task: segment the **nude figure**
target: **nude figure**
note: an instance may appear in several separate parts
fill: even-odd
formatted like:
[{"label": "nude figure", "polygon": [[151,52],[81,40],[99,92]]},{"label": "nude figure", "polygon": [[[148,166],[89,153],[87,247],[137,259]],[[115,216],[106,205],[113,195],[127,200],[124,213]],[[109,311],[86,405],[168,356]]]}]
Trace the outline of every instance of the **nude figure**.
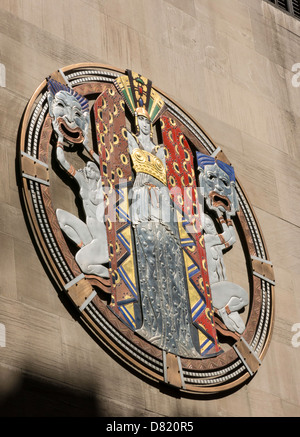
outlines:
[{"label": "nude figure", "polygon": [[[236,241],[235,233],[231,217],[234,216],[238,208],[238,203],[235,188],[235,178],[233,168],[227,164],[199,152],[197,155],[199,173],[199,184],[203,191],[207,212],[204,216],[204,224],[203,228],[210,284],[211,288],[213,306],[229,330],[241,334],[245,329],[245,325],[239,313],[239,311],[249,304],[249,298],[247,293],[240,285],[227,281],[226,272],[223,256],[223,251],[231,247]],[[217,221],[220,225],[222,232],[218,233],[216,226]]]},{"label": "nude figure", "polygon": [[77,170],[70,164],[66,158],[64,150],[64,141],[71,143],[83,143],[83,145],[97,161],[98,155],[88,150],[88,137],[89,115],[87,103],[84,99],[72,90],[56,82],[52,81],[48,94],[49,112],[52,119],[53,128],[57,135],[56,158],[61,166],[78,184],[80,197],[85,215],[85,222],[69,212],[62,209],[56,211],[57,218],[62,231],[79,247],[75,259],[83,273],[104,277],[109,277],[108,268],[103,265],[109,260],[104,211],[104,196],[102,188],[100,171],[95,162],[89,161],[84,168]]}]

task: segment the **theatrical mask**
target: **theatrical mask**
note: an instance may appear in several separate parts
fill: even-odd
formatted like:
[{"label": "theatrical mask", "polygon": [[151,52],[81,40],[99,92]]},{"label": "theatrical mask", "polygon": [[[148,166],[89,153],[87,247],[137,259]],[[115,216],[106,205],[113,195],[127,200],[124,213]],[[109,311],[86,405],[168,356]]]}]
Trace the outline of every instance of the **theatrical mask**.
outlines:
[{"label": "theatrical mask", "polygon": [[88,105],[84,98],[72,90],[60,85],[56,85],[54,81],[50,82],[48,97],[50,115],[62,136],[71,143],[82,143],[87,135],[87,131],[89,124],[89,116]]},{"label": "theatrical mask", "polygon": [[200,171],[199,182],[207,207],[211,210],[225,212],[230,216],[234,215],[239,208],[235,188],[235,180],[233,168],[219,160],[215,160],[213,157],[198,153],[197,152],[198,168]]}]

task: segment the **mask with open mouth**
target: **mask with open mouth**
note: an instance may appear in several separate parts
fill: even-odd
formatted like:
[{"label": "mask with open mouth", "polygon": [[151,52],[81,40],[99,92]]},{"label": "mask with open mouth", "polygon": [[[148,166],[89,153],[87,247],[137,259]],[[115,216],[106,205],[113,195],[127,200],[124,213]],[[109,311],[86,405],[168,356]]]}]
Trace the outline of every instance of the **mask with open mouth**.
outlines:
[{"label": "mask with open mouth", "polygon": [[68,123],[63,117],[57,117],[58,127],[64,138],[70,142],[77,143],[75,144],[82,143],[82,142],[84,138],[82,129],[78,126],[79,127],[72,128]]},{"label": "mask with open mouth", "polygon": [[54,80],[50,79],[48,82],[48,93],[49,113],[54,123],[57,127],[61,135],[68,141],[72,143],[78,144],[83,142],[86,135],[88,124],[89,126],[89,109],[88,100],[81,96],[74,90]]},{"label": "mask with open mouth", "polygon": [[232,203],[228,197],[222,195],[215,191],[211,191],[209,194],[209,196],[210,200],[209,200],[212,207],[218,208],[224,211],[230,212],[231,211]]},{"label": "mask with open mouth", "polygon": [[207,207],[211,210],[218,210],[222,212],[225,212],[229,215],[233,216],[239,208],[235,186],[235,176],[233,167],[213,157],[197,152],[197,158],[199,174],[199,184],[206,202]]}]

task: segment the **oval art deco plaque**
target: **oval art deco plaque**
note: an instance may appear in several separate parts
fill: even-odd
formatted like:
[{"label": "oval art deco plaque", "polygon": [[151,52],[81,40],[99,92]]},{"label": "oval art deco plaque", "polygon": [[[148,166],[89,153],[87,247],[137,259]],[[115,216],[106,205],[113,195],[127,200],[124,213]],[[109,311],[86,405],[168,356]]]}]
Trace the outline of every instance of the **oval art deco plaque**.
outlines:
[{"label": "oval art deco plaque", "polygon": [[35,239],[57,285],[76,307],[83,322],[117,356],[147,378],[170,385],[183,392],[211,394],[238,387],[256,373],[266,352],[270,337],[273,317],[273,268],[254,212],[229,160],[189,115],[148,79],[130,70],[123,71],[98,64],[77,64],[58,70],[42,82],[29,101],[22,120],[19,153],[24,204]]}]

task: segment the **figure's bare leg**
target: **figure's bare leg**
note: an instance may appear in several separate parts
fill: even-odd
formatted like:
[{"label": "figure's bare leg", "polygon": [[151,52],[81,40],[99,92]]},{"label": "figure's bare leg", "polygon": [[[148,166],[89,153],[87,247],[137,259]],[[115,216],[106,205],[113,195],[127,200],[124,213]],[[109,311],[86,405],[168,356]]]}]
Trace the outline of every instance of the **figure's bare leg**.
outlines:
[{"label": "figure's bare leg", "polygon": [[233,296],[229,301],[227,305],[227,306],[231,312],[237,311],[245,307],[248,303],[249,302],[244,300],[246,299],[243,297],[239,297]]},{"label": "figure's bare leg", "polygon": [[229,317],[227,312],[225,308],[222,308],[217,311],[219,315],[223,321],[226,326],[229,330],[234,332],[236,330],[233,322]]},{"label": "figure's bare leg", "polygon": [[211,284],[213,306],[217,309],[220,309],[226,306],[229,306],[230,311],[237,311],[249,304],[249,298],[247,292],[240,286],[231,282],[227,281],[222,281],[215,283]]},{"label": "figure's bare leg", "polygon": [[234,327],[237,332],[241,334],[243,333],[245,329],[245,325],[240,315],[237,311],[234,311],[227,315],[233,324]]},{"label": "figure's bare leg", "polygon": [[107,263],[109,260],[107,245],[104,245],[101,240],[93,240],[92,242],[85,246],[80,249],[77,253],[75,257],[76,261],[84,273],[96,275],[102,277],[109,277],[108,269],[101,264]]},{"label": "figure's bare leg", "polygon": [[241,334],[245,330],[245,325],[238,311],[245,307],[249,302],[248,295],[244,289],[238,285],[227,281],[223,281],[211,285],[213,306],[217,309],[220,316],[228,329],[234,332],[235,331]]},{"label": "figure's bare leg", "polygon": [[93,240],[87,226],[84,222],[77,217],[70,213],[60,209],[56,209],[56,213],[59,224],[63,232],[75,243],[80,247],[88,244]]}]

